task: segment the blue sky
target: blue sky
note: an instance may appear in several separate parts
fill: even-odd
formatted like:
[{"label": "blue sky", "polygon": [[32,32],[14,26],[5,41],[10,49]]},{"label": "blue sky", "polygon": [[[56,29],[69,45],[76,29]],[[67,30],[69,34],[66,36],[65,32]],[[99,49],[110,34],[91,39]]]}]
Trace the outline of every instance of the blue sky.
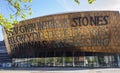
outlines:
[{"label": "blue sky", "polygon": [[[27,17],[27,19],[33,18],[37,17],[42,16],[53,14],[63,13],[72,12],[88,11],[105,10],[111,10],[120,11],[120,0],[95,0],[97,1],[92,4],[88,4],[87,0],[78,0],[80,1],[80,5],[78,5],[73,1],[75,0],[33,0],[33,2],[31,4],[32,9],[33,13],[32,15]],[[9,8],[7,3],[3,2],[3,0],[0,2],[0,14],[1,12],[4,16],[8,17],[8,13],[12,12]],[[2,29],[2,27],[0,27],[0,41],[3,40]]]}]

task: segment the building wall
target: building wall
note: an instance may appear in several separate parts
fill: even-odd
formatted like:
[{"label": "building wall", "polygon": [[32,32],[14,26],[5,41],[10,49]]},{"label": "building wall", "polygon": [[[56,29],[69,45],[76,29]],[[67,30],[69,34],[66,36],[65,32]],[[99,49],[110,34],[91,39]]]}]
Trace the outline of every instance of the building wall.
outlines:
[{"label": "building wall", "polygon": [[8,64],[10,66],[12,61],[13,60],[9,57],[5,46],[4,41],[0,41],[0,67],[8,67]]},{"label": "building wall", "polygon": [[15,26],[14,30],[11,34],[6,31],[3,31],[5,39],[6,44],[7,46],[7,50],[10,55],[18,54],[31,55],[41,52],[52,51],[71,51],[90,52],[95,52],[114,53],[120,53],[120,38],[119,40],[120,34],[120,24],[119,20],[120,16],[119,12],[115,11],[95,11],[91,12],[78,12],[74,13],[56,14],[47,16],[39,17],[23,21],[20,22],[20,24]]}]

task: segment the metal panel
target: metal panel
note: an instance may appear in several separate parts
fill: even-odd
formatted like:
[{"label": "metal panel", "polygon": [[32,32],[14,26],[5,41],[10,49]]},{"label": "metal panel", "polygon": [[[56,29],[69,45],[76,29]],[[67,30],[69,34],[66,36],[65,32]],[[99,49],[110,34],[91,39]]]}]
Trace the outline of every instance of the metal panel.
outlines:
[{"label": "metal panel", "polygon": [[82,12],[70,13],[53,15],[40,17],[27,20],[20,22],[20,24],[15,26],[13,33],[12,31],[12,36],[11,34],[4,31],[5,42],[7,46],[7,51],[8,49],[9,54],[19,56],[19,54],[27,55],[30,56],[34,56],[40,52],[53,51],[71,51],[90,52],[95,52],[114,53],[120,53],[120,38],[119,40],[120,34],[120,24],[119,19],[120,21],[120,16],[119,12],[115,11],[95,11],[91,12]]}]

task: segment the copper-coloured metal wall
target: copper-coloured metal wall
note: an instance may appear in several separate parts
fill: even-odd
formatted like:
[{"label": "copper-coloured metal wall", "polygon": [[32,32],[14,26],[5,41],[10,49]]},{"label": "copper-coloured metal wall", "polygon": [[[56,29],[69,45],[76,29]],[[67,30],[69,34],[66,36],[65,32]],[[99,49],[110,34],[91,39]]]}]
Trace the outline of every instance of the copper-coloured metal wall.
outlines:
[{"label": "copper-coloured metal wall", "polygon": [[40,17],[35,18],[23,21],[20,22],[20,24],[15,26],[14,30],[11,34],[6,31],[3,31],[5,39],[6,47],[7,45],[7,50],[10,55],[13,54],[21,54],[32,55],[40,52],[51,51],[71,51],[90,52],[95,52],[114,53],[120,53],[120,38],[119,40],[120,34],[120,16],[119,12],[115,11],[92,11],[90,12],[77,12],[73,13],[57,14]]}]

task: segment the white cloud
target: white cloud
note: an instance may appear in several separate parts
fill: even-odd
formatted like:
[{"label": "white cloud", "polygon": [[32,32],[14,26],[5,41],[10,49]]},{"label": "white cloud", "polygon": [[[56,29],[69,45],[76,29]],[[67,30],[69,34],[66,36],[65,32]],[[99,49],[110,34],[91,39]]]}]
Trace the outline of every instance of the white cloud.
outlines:
[{"label": "white cloud", "polygon": [[94,6],[96,6],[95,9],[101,9],[106,10],[104,9],[109,10],[119,10],[120,12],[120,0],[96,0],[96,2]]},{"label": "white cloud", "polygon": [[82,11],[95,10],[115,10],[120,11],[120,0],[96,0],[93,4],[89,4],[88,5],[87,0],[78,0],[82,3],[79,5],[78,6],[75,2],[74,4],[74,0],[57,0],[61,5],[62,6],[67,10],[65,11]]},{"label": "white cloud", "polygon": [[74,10],[74,7],[72,6],[71,5],[72,2],[67,0],[57,0],[58,4],[59,2],[62,7],[63,5],[63,9],[64,8],[68,11]]}]

